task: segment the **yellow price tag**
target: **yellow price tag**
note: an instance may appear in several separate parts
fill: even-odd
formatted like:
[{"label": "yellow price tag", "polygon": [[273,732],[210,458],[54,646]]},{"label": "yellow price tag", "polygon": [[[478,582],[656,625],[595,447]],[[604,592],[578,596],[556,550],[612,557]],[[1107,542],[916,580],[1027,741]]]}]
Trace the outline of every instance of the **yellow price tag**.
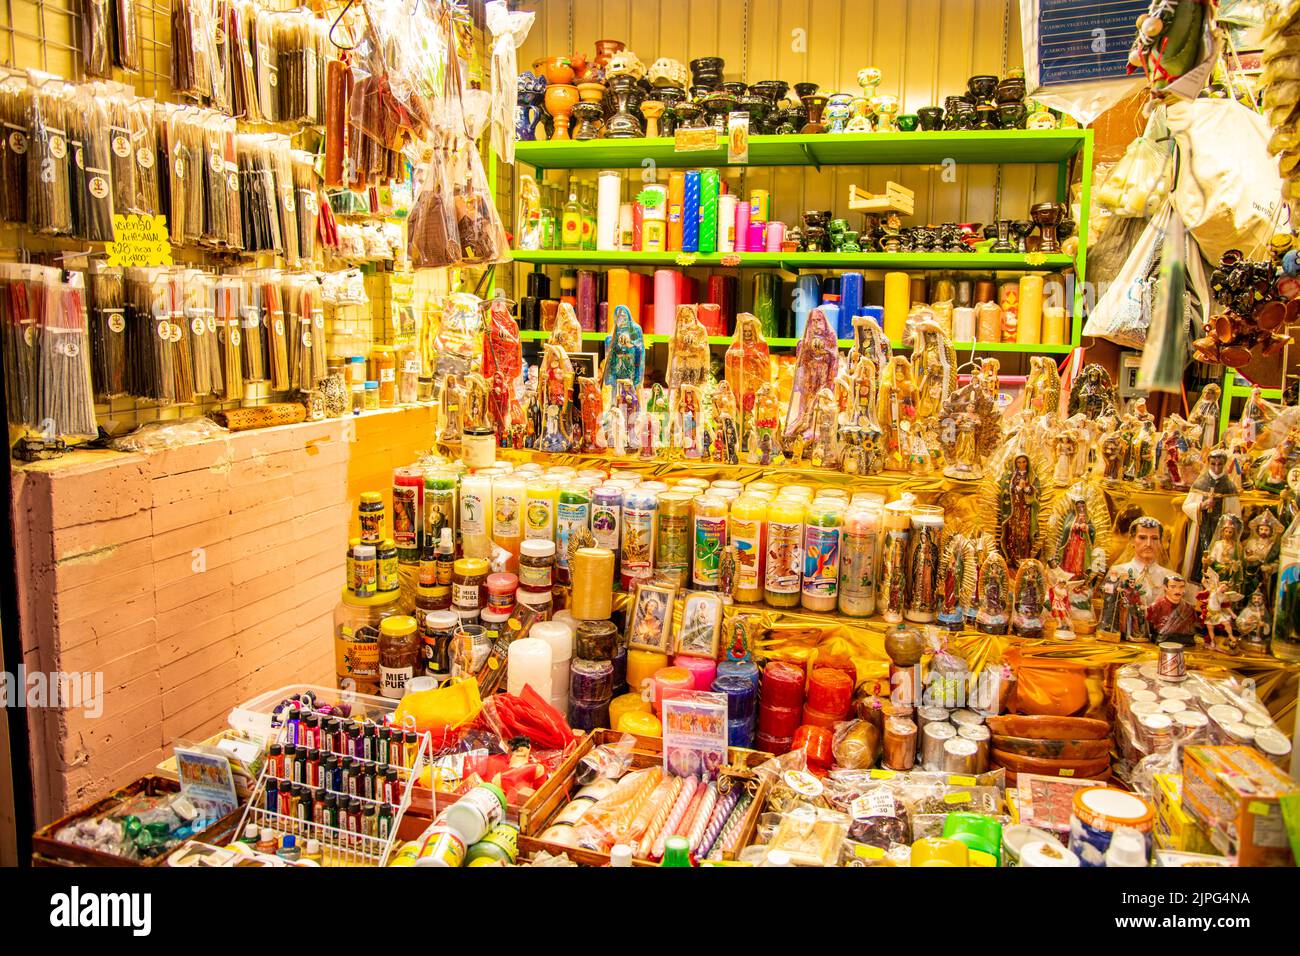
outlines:
[{"label": "yellow price tag", "polygon": [[950,775],[947,779],[948,784],[954,786],[976,786],[977,782],[976,777],[968,775]]},{"label": "yellow price tag", "polygon": [[971,803],[972,796],[969,792],[947,793],[944,798],[945,802],[953,805],[958,804]]},{"label": "yellow price tag", "polygon": [[1252,815],[1268,816],[1271,812],[1271,808],[1269,804],[1259,801],[1251,801],[1248,805],[1248,810]]},{"label": "yellow price tag", "polygon": [[865,844],[857,844],[854,849],[855,856],[862,859],[876,860],[881,859],[885,856],[885,851],[881,848]]},{"label": "yellow price tag", "polygon": [[107,262],[109,266],[132,267],[169,266],[173,264],[170,240],[165,217],[161,215],[149,216],[137,214],[114,214],[115,241],[106,244]]},{"label": "yellow price tag", "polygon": [[870,772],[870,778],[874,780],[887,780],[892,779],[896,776],[896,772],[885,769],[872,769]]},{"label": "yellow price tag", "polygon": [[1064,777],[1074,777],[1074,770],[1069,768],[1062,768],[1059,772],[1059,776]]}]

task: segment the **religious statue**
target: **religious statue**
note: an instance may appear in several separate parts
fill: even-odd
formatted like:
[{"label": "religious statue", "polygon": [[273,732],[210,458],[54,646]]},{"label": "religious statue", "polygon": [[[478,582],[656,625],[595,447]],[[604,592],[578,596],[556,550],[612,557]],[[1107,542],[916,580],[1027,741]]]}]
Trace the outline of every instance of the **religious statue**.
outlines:
[{"label": "religious statue", "polygon": [[1104,498],[1095,488],[1081,482],[1075,484],[1057,500],[1048,519],[1048,529],[1044,546],[1044,557],[1048,563],[1065,571],[1071,580],[1085,581],[1089,586],[1105,572],[1110,534],[1110,524]]},{"label": "religious statue", "polygon": [[718,581],[718,587],[723,603],[729,605],[733,603],[734,582],[737,566],[737,550],[735,545],[729,544],[722,548],[719,558]]},{"label": "religious statue", "polygon": [[527,448],[536,448],[541,431],[541,409],[539,395],[539,370],[538,366],[524,365],[523,394],[521,402],[524,433],[523,445]]},{"label": "religious statue", "polygon": [[907,619],[921,621],[932,620],[939,608],[939,598],[940,530],[934,525],[913,526],[907,550],[907,581],[905,615]]},{"label": "religious statue", "polygon": [[1224,449],[1214,448],[1207,454],[1205,470],[1193,483],[1183,502],[1182,511],[1189,518],[1186,549],[1182,573],[1189,582],[1202,582],[1202,557],[1208,550],[1220,518],[1226,513],[1240,515],[1240,486],[1227,474],[1228,454]]},{"label": "religious statue", "polygon": [[1072,484],[1078,476],[1075,471],[1078,459],[1079,433],[1070,428],[1064,428],[1057,435],[1053,443],[1055,459],[1053,474],[1053,482],[1058,487],[1066,487]]},{"label": "religious statue", "polygon": [[1124,452],[1124,445],[1117,432],[1109,432],[1103,436],[1101,442],[1100,463],[1102,480],[1108,483],[1118,482],[1122,477],[1122,471]]},{"label": "religious statue", "polygon": [[699,319],[696,305],[678,305],[673,334],[669,344],[669,353],[665,382],[671,392],[676,392],[683,384],[701,386],[707,381],[709,369],[709,353],[707,329]]},{"label": "religious statue", "polygon": [[488,303],[487,327],[483,338],[482,373],[488,384],[490,422],[502,446],[510,446],[517,425],[522,422],[522,409],[519,397],[522,385],[521,378],[523,366],[519,328],[510,311],[511,301],[499,295]]},{"label": "religious statue", "polygon": [[444,376],[439,393],[439,423],[438,434],[440,442],[459,443],[463,437],[464,421],[463,414],[464,410],[465,392],[456,375],[449,373]]},{"label": "religious statue", "polygon": [[1001,435],[1001,419],[993,396],[977,382],[972,380],[951,393],[939,417],[939,435],[946,463],[942,473],[947,477],[959,480],[976,480],[984,476],[984,463],[993,452]]},{"label": "religious statue", "polygon": [[1248,601],[1257,593],[1262,593],[1267,606],[1272,607],[1274,598],[1274,580],[1279,564],[1282,524],[1269,509],[1263,508],[1248,523],[1248,532],[1241,549],[1244,567],[1243,593]]},{"label": "religious statue", "polygon": [[595,378],[587,377],[578,377],[578,383],[580,418],[580,427],[576,436],[579,449],[585,453],[600,453],[606,450],[607,446],[604,432],[601,426],[601,418],[603,411],[603,398],[601,389]]},{"label": "religious statue", "polygon": [[868,357],[861,357],[852,366],[852,389],[844,423],[862,426],[869,423],[876,425],[876,408],[878,396],[878,386],[879,370]]},{"label": "religious statue", "polygon": [[957,387],[957,366],[955,352],[947,336],[931,316],[923,315],[908,321],[904,336],[905,343],[912,345],[912,377],[917,393],[917,416],[922,419],[937,418],[948,397]]},{"label": "religious statue", "polygon": [[1281,441],[1274,447],[1265,450],[1257,459],[1251,474],[1252,482],[1255,489],[1271,493],[1279,493],[1286,487],[1288,474],[1295,465],[1300,454],[1300,436],[1295,428],[1287,430]]},{"label": "religious statue", "polygon": [[488,385],[483,376],[474,371],[464,377],[464,385],[465,399],[463,417],[464,429],[476,429],[490,426],[489,410],[490,398]]},{"label": "religious statue", "polygon": [[811,462],[815,467],[830,466],[837,458],[836,425],[837,411],[835,398],[830,389],[823,388],[818,393],[815,404],[812,441],[806,452]]},{"label": "religious statue", "polygon": [[964,626],[968,615],[975,613],[978,569],[974,545],[966,535],[958,533],[950,536],[941,555],[938,575],[940,598],[937,620],[939,626],[949,630],[960,631]]},{"label": "religious statue", "polygon": [[1048,584],[1046,570],[1041,562],[1031,557],[1022,561],[1015,578],[1015,590],[1011,618],[1011,630],[1013,634],[1027,638],[1038,638],[1042,636],[1044,610],[1048,596]]},{"label": "religious statue", "polygon": [[699,387],[692,385],[682,386],[679,414],[680,418],[681,449],[685,457],[692,460],[701,458],[700,430],[702,415],[701,401]]},{"label": "religious statue", "polygon": [[1254,384],[1244,406],[1239,420],[1247,450],[1253,447],[1261,432],[1277,415],[1279,410],[1277,406],[1263,399],[1261,386]]},{"label": "religious statue", "polygon": [[1185,461],[1189,446],[1184,432],[1188,423],[1178,415],[1170,414],[1165,417],[1156,449],[1156,458],[1157,462],[1155,482],[1159,488],[1169,490],[1186,490],[1188,481],[1188,474]]},{"label": "religious statue", "polygon": [[1028,452],[1021,450],[1009,455],[999,482],[997,523],[1000,537],[1000,545],[1010,567],[1018,568],[1021,561],[1034,556],[1039,532],[1039,511],[1041,499],[1041,485]]},{"label": "religious statue", "polygon": [[877,417],[881,430],[885,464],[886,471],[907,471],[910,454],[911,432],[917,417],[916,394],[911,375],[911,364],[906,357],[896,356],[890,360],[881,381],[878,403],[879,412]]},{"label": "religious statue", "polygon": [[1006,563],[998,552],[993,551],[985,559],[980,568],[978,583],[978,608],[975,620],[976,626],[981,632],[991,634],[1005,634],[1009,623],[1008,607],[1011,600],[1009,578]]},{"label": "religious statue", "polygon": [[1061,384],[1060,375],[1055,362],[1050,356],[1032,355],[1030,359],[1030,371],[1027,377],[1024,392],[1024,407],[1037,415],[1054,415],[1058,413],[1060,404]]},{"label": "religious statue", "polygon": [[1246,606],[1237,615],[1235,621],[1236,633],[1242,642],[1250,645],[1251,649],[1261,652],[1266,652],[1271,628],[1271,610],[1266,607],[1263,594],[1257,591],[1247,599]]},{"label": "religious statue", "polygon": [[562,349],[567,353],[574,353],[582,351],[582,329],[574,308],[573,304],[560,300],[554,326],[547,342]]},{"label": "religious statue", "polygon": [[811,310],[805,329],[796,351],[794,380],[782,438],[787,448],[797,436],[806,442],[812,439],[817,396],[822,389],[832,389],[839,364],[838,341],[823,310],[819,307]]},{"label": "religious statue", "polygon": [[1181,575],[1171,574],[1166,580],[1163,593],[1146,608],[1146,618],[1151,639],[1157,643],[1172,642],[1191,647],[1195,642],[1196,608],[1186,597],[1186,581]]},{"label": "religious statue", "polygon": [[1116,390],[1108,372],[1100,365],[1094,363],[1085,366],[1076,378],[1070,390],[1067,414],[1072,417],[1080,412],[1090,419],[1096,419],[1107,414],[1115,414],[1118,404]]},{"label": "religious statue", "polygon": [[1118,563],[1111,570],[1122,578],[1131,575],[1144,604],[1150,604],[1163,590],[1166,581],[1173,572],[1159,563],[1163,552],[1163,526],[1156,518],[1144,515],[1135,518],[1128,529],[1133,555],[1130,560]]},{"label": "religious statue", "polygon": [[1205,570],[1204,588],[1198,595],[1205,627],[1207,647],[1217,649],[1229,654],[1239,653],[1239,640],[1233,629],[1235,616],[1233,612],[1233,605],[1242,598],[1240,593],[1233,590],[1228,581],[1221,581],[1212,569]]},{"label": "religious statue", "polygon": [[1126,480],[1136,482],[1141,488],[1152,488],[1155,470],[1156,436],[1153,416],[1146,411],[1144,406],[1137,416],[1136,427],[1130,443],[1129,465],[1125,475]]},{"label": "religious statue", "polygon": [[567,452],[571,445],[568,424],[574,377],[574,371],[566,351],[552,341],[543,343],[543,353],[539,376],[539,385],[543,424],[537,447],[541,450],[552,452]]},{"label": "religious statue", "polygon": [[614,321],[606,340],[606,356],[603,369],[602,380],[604,387],[612,389],[621,378],[629,381],[633,388],[640,389],[644,379],[645,348],[642,329],[634,320],[630,311],[625,305],[617,305],[614,309]]},{"label": "religious statue", "polygon": [[1243,520],[1239,514],[1225,513],[1220,517],[1208,550],[1202,558],[1202,565],[1212,569],[1219,580],[1228,584],[1233,591],[1242,591],[1244,579],[1244,560],[1241,539]]},{"label": "religious statue", "polygon": [[715,460],[734,465],[739,463],[740,438],[737,403],[729,385],[725,380],[716,383],[712,392],[713,419],[715,431]]},{"label": "religious statue", "polygon": [[1203,449],[1210,449],[1215,445],[1220,418],[1222,389],[1220,385],[1213,383],[1206,385],[1187,419],[1199,431],[1199,446]]},{"label": "religious statue", "polygon": [[652,416],[656,426],[655,437],[656,447],[666,447],[668,442],[668,435],[671,418],[670,413],[671,407],[669,394],[661,384],[656,382],[652,384],[648,390],[648,396],[644,404],[644,410]]},{"label": "religious statue", "polygon": [[848,362],[855,365],[862,358],[868,359],[878,370],[883,369],[892,357],[891,345],[880,324],[869,315],[857,315],[852,318],[854,342],[848,353]]},{"label": "religious statue", "polygon": [[755,410],[758,389],[771,380],[770,351],[764,337],[760,320],[751,313],[739,313],[736,317],[736,327],[732,342],[728,346],[724,357],[725,379],[736,398],[739,406],[741,428],[747,435]]},{"label": "religious statue", "polygon": [[769,380],[762,383],[756,391],[753,412],[753,422],[758,434],[760,446],[760,464],[767,465],[771,464],[776,444],[776,434],[780,424],[779,404],[776,384]]}]

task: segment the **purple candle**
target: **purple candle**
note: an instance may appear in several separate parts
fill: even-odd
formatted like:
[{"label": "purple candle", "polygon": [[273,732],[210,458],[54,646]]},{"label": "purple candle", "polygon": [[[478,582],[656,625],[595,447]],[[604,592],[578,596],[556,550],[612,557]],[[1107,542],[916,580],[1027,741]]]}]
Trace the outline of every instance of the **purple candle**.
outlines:
[{"label": "purple candle", "polygon": [[585,270],[580,270],[577,275],[576,306],[577,317],[583,331],[598,331],[597,320],[597,299],[596,276],[595,271]]}]

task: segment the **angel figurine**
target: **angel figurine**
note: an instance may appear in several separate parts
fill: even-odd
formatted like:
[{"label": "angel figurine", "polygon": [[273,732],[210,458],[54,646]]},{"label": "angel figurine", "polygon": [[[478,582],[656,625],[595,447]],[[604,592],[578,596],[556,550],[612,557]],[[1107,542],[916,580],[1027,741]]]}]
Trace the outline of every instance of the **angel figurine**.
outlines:
[{"label": "angel figurine", "polygon": [[1277,415],[1279,410],[1277,406],[1265,400],[1262,396],[1262,387],[1254,384],[1244,406],[1239,420],[1247,450],[1254,446],[1259,437],[1261,429],[1267,426]]},{"label": "angel figurine", "polygon": [[[1233,590],[1229,582],[1220,580],[1212,568],[1205,571],[1204,589],[1197,594],[1206,631],[1207,646],[1234,655],[1239,652],[1239,641],[1233,629],[1234,620],[1233,605],[1241,599],[1241,594]],[[1222,640],[1219,635],[1221,628],[1223,633]]]},{"label": "angel figurine", "polygon": [[642,329],[634,320],[629,309],[622,304],[614,308],[614,321],[606,341],[606,354],[602,376],[603,386],[612,389],[621,378],[629,381],[636,390],[642,386],[644,375],[645,349]]},{"label": "angel figurine", "polygon": [[1008,607],[1011,600],[1008,571],[1006,563],[998,552],[993,551],[985,559],[980,568],[978,588],[978,607],[975,620],[978,631],[990,634],[1006,634],[1008,625]]},{"label": "angel figurine", "polygon": [[1073,640],[1075,636],[1072,612],[1072,582],[1068,573],[1059,567],[1048,568],[1048,615],[1056,622],[1055,639],[1065,641]]},{"label": "angel figurine", "polygon": [[726,351],[724,360],[725,378],[738,402],[742,430],[748,433],[755,409],[758,390],[771,379],[769,348],[764,338],[760,320],[751,313],[739,313],[736,318],[735,334]]},{"label": "angel figurine", "polygon": [[573,305],[564,301],[560,301],[557,312],[554,326],[547,343],[563,349],[566,353],[576,353],[582,350],[582,329]]},{"label": "angel figurine", "polygon": [[807,441],[812,439],[817,397],[822,389],[832,389],[839,365],[837,337],[821,307],[812,309],[796,352],[794,380],[782,438],[787,447],[797,436]]},{"label": "angel figurine", "polygon": [[1030,456],[1023,449],[1009,456],[998,484],[998,502],[997,523],[1000,539],[1000,545],[1010,567],[1019,568],[1020,562],[1033,556],[1039,532],[1039,510],[1041,502],[1041,484]]},{"label": "angel figurine", "polygon": [[1030,357],[1030,371],[1027,377],[1024,392],[1024,407],[1037,415],[1054,415],[1058,413],[1060,405],[1061,383],[1059,371],[1055,362],[1050,356],[1034,355]]},{"label": "angel figurine", "polygon": [[910,454],[910,433],[917,416],[917,400],[912,378],[912,366],[906,357],[895,356],[890,361],[882,378],[878,400],[878,420],[881,430],[885,461],[884,468],[888,471],[907,471]]}]

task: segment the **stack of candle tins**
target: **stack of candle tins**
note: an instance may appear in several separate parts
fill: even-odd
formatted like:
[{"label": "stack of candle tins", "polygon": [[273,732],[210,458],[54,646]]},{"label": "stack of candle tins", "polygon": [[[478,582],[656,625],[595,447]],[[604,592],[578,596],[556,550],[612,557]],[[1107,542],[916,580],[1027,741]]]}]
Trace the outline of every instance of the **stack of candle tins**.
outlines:
[{"label": "stack of candle tins", "polygon": [[754,748],[758,710],[759,672],[757,665],[750,661],[724,661],[717,666],[717,673],[712,685],[712,690],[727,695],[729,746]]},{"label": "stack of candle tins", "polygon": [[572,590],[568,611],[575,624],[574,652],[569,664],[569,687],[568,716],[571,727],[583,731],[611,725],[610,705],[614,696],[625,688],[628,662],[626,645],[622,642],[617,626],[611,621],[615,558],[612,549],[598,547],[576,548],[571,569]]},{"label": "stack of candle tins", "polygon": [[798,665],[782,661],[771,661],[764,667],[758,715],[757,749],[779,755],[792,749],[795,732],[802,722],[804,699],[805,673]]}]

